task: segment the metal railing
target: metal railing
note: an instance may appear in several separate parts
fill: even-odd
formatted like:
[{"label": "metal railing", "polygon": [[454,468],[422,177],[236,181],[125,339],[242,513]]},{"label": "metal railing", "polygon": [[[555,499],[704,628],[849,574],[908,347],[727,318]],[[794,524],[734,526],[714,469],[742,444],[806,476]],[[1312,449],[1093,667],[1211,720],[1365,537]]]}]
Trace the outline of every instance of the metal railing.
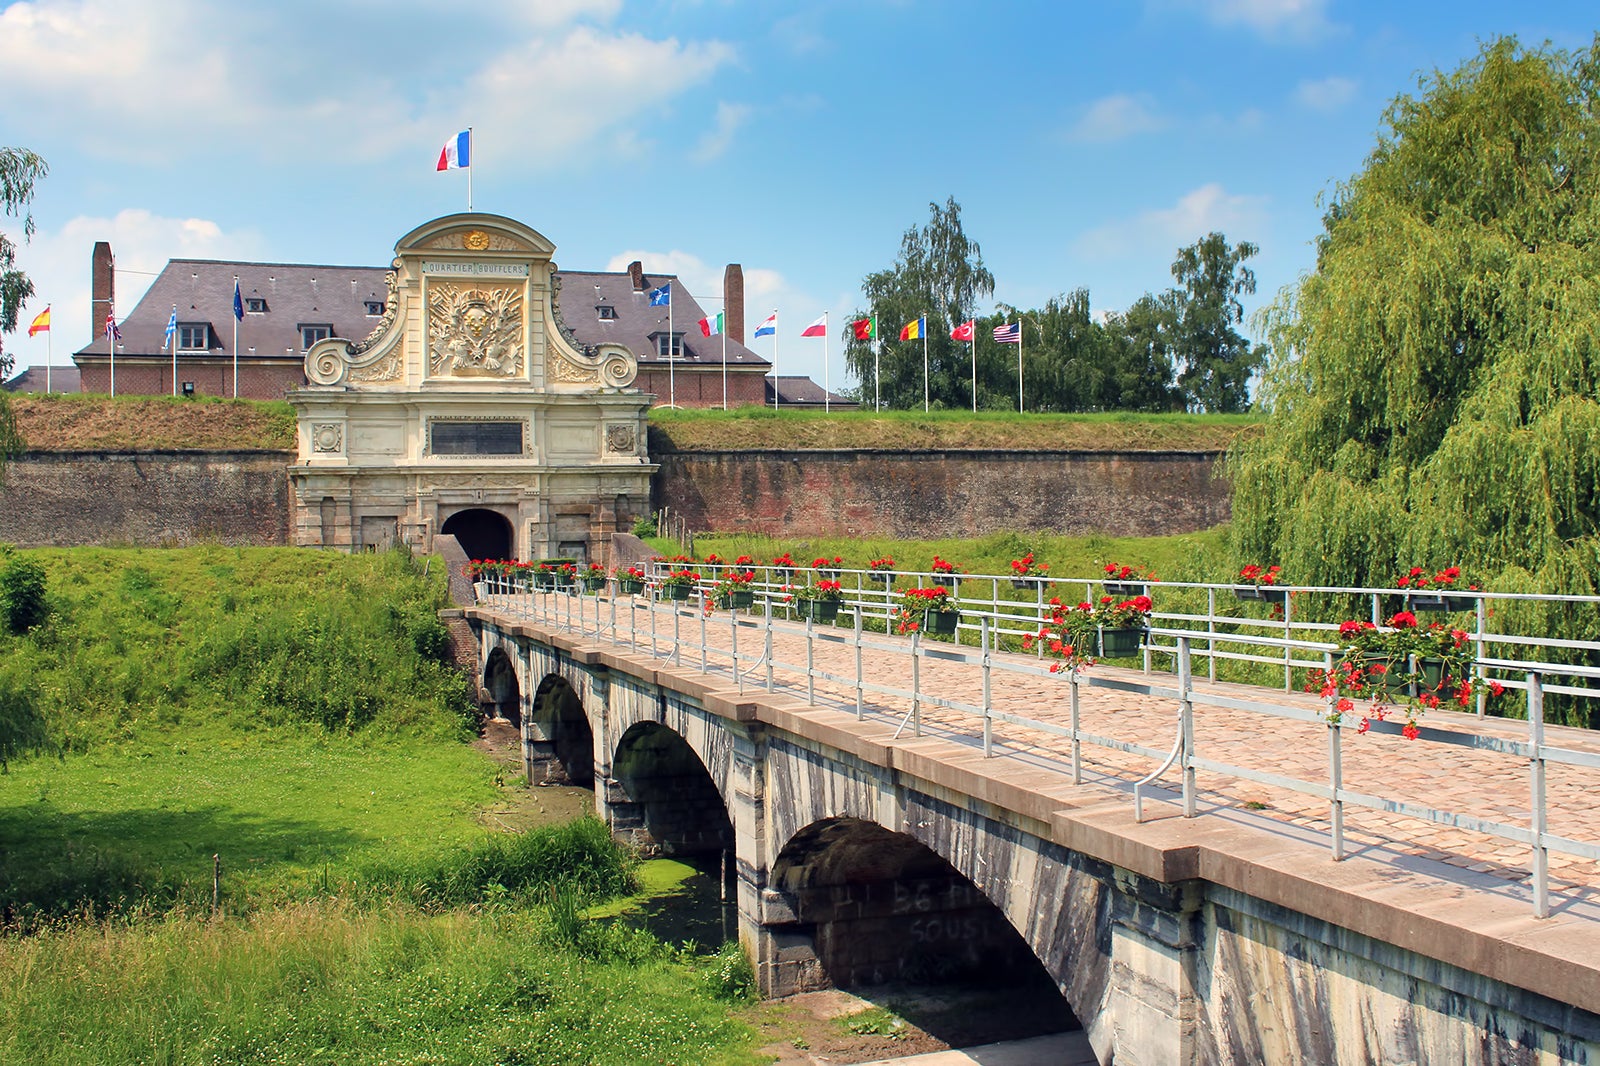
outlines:
[{"label": "metal railing", "polygon": [[[1478,659],[1478,671],[1526,694],[1528,711],[1526,739],[1421,725],[1415,740],[1526,759],[1529,777],[1528,819],[1525,825],[1354,790],[1343,784],[1343,733],[1356,726],[1333,710],[1332,696],[1322,706],[1197,689],[1193,681],[1196,658],[1215,664],[1219,656],[1329,670],[1338,648],[1325,640],[1152,626],[1143,653],[1147,675],[1153,650],[1172,657],[1172,682],[1134,681],[1084,671],[1065,674],[1070,715],[1067,725],[1001,709],[993,702],[994,675],[1057,676],[1036,656],[1003,653],[1002,638],[1028,631],[1012,602],[962,596],[963,629],[976,638],[973,645],[929,641],[920,631],[898,638],[869,626],[892,615],[893,593],[859,584],[840,612],[850,628],[793,619],[784,579],[761,582],[753,610],[711,613],[700,588],[681,604],[660,599],[661,587],[648,585],[644,596],[584,595],[581,585],[540,594],[492,578],[480,585],[483,603],[546,625],[631,648],[682,666],[686,655],[703,672],[725,672],[742,693],[748,686],[794,692],[816,706],[818,682],[839,686],[850,695],[834,702],[863,718],[870,709],[899,716],[898,736],[907,728],[922,736],[924,709],[940,708],[969,725],[952,730],[993,757],[997,723],[1042,732],[1068,743],[1064,767],[1057,756],[1042,756],[1082,784],[1085,744],[1157,760],[1154,770],[1132,784],[1135,818],[1143,821],[1145,792],[1175,765],[1180,776],[1178,796],[1184,818],[1197,816],[1195,772],[1202,771],[1316,797],[1328,803],[1328,845],[1334,862],[1346,858],[1344,811],[1352,805],[1477,832],[1529,847],[1534,915],[1550,914],[1548,861],[1551,852],[1600,862],[1600,845],[1549,832],[1545,772],[1551,763],[1600,771],[1600,753],[1552,745],[1545,738],[1544,695],[1553,691],[1596,694],[1582,684],[1600,681],[1600,669],[1513,659]],[[1247,766],[1196,749],[1196,707],[1224,709],[1326,727],[1327,775],[1310,780]],[[1165,749],[1089,731],[1080,722],[1080,696],[1085,687],[1169,700],[1174,704],[1173,744]],[[974,704],[925,689],[921,665],[929,659],[964,664],[981,672],[981,700]],[[1589,649],[1592,642],[1561,640],[1542,642],[1482,631],[1485,610],[1478,608],[1481,643]],[[847,647],[854,671],[836,674],[818,666],[818,644]],[[867,650],[906,659],[906,668],[889,671],[892,677],[868,677],[864,662]],[[803,661],[787,662],[776,655],[782,635],[803,639]],[[1401,724],[1370,719],[1362,731],[1399,734]],[[903,714],[877,700],[905,700]],[[1547,671],[1579,684],[1552,685]],[[1229,644],[1256,645],[1253,651],[1228,651]],[[1305,627],[1319,633],[1336,627],[1325,624]]]}]

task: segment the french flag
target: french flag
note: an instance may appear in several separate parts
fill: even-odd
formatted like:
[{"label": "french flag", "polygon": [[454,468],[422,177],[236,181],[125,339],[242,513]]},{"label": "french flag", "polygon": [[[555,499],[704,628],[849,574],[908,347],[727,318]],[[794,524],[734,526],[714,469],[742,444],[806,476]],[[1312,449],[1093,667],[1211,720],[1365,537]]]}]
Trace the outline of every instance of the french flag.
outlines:
[{"label": "french flag", "polygon": [[470,145],[471,141],[470,130],[459,133],[444,145],[438,159],[436,170],[441,171],[458,168],[466,168],[470,166]]}]

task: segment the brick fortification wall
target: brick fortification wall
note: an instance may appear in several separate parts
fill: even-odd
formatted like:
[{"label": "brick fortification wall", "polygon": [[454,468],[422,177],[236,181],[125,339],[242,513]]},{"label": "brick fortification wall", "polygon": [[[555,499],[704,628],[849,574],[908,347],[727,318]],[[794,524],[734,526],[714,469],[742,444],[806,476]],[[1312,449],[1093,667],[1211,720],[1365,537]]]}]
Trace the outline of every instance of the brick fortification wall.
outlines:
[{"label": "brick fortification wall", "polygon": [[275,451],[202,453],[190,452],[30,452],[8,464],[0,490],[0,540],[23,546],[116,545],[179,546],[201,541],[237,545],[281,545],[287,543],[289,502],[286,469],[292,454]]},{"label": "brick fortification wall", "polygon": [[651,456],[662,465],[653,482],[653,507],[672,507],[694,530],[796,536],[966,537],[1005,531],[1121,535],[1163,535],[1199,531],[1230,519],[1229,485],[1220,478],[1222,454],[1185,452],[958,452],[794,451],[664,453]]}]

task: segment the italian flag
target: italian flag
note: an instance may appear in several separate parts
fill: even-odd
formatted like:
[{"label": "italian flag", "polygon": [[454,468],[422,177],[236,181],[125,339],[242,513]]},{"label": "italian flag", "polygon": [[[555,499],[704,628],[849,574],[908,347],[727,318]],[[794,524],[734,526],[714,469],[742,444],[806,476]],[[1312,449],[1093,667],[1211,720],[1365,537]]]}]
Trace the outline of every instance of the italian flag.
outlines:
[{"label": "italian flag", "polygon": [[724,313],[720,311],[717,315],[699,320],[699,326],[703,336],[707,337],[720,334],[724,331]]}]

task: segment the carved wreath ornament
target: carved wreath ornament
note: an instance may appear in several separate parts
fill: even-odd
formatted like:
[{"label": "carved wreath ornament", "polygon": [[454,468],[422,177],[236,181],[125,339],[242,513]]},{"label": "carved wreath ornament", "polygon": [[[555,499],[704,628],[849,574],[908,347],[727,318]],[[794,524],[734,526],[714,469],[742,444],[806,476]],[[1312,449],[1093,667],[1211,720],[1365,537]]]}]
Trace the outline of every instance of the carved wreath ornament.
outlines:
[{"label": "carved wreath ornament", "polygon": [[458,288],[439,285],[432,292],[429,327],[430,372],[435,375],[515,377],[521,373],[523,354],[522,296],[519,290],[508,288]]}]

